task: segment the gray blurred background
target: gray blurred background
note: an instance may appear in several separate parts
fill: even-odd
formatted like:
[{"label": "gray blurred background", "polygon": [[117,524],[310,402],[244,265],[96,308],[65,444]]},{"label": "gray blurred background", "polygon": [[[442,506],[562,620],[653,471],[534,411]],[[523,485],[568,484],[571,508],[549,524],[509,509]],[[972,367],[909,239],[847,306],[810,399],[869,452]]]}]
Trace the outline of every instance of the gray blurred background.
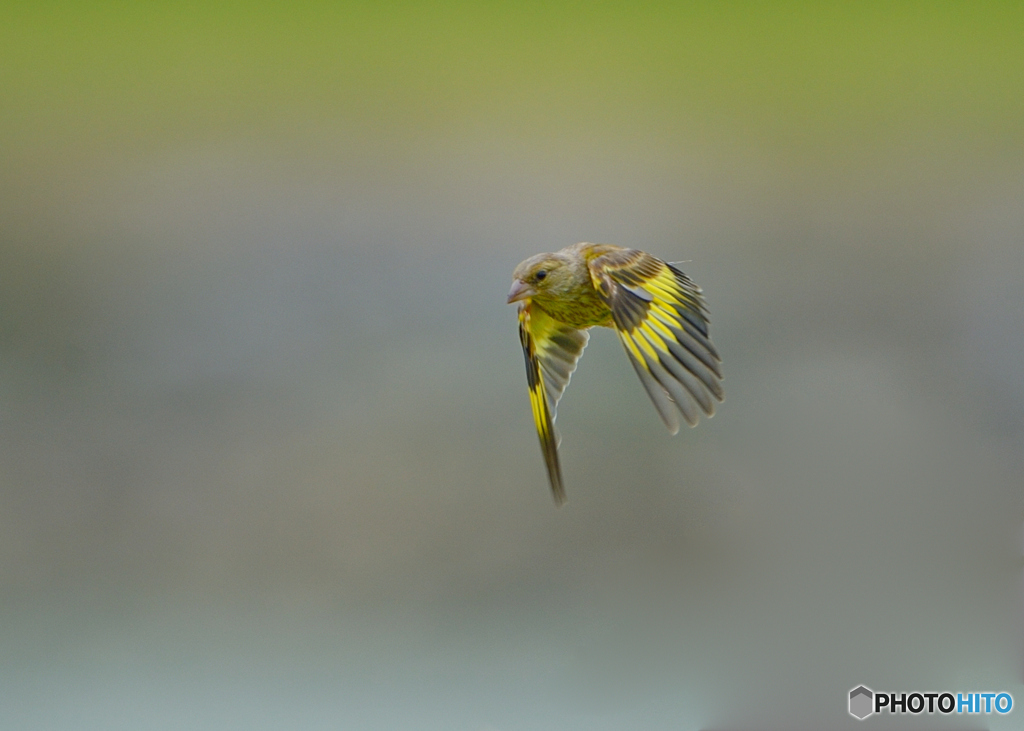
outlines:
[{"label": "gray blurred background", "polygon": [[[0,724],[2,729],[861,729],[845,710],[848,690],[1009,692],[1024,705],[1021,567],[1024,471],[1024,11],[1011,5],[723,5],[672,8],[436,5],[286,9],[270,5],[95,7],[86,3],[6,9],[0,43]],[[596,333],[558,411],[568,506],[554,508],[530,415],[514,308],[504,305],[513,266],[527,256],[583,240],[621,244],[677,262],[706,290],[728,396],[714,420],[669,437],[611,332]],[[1019,729],[1022,708],[1007,716],[870,718],[872,728]]]}]

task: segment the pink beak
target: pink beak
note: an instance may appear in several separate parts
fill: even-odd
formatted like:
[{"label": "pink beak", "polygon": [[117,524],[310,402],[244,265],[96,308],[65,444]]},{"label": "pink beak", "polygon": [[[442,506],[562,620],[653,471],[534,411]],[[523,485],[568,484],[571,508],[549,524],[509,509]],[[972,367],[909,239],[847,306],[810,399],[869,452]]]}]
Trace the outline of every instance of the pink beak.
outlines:
[{"label": "pink beak", "polygon": [[509,304],[526,299],[532,296],[536,293],[532,287],[520,279],[516,279],[513,284],[509,293],[507,303]]}]

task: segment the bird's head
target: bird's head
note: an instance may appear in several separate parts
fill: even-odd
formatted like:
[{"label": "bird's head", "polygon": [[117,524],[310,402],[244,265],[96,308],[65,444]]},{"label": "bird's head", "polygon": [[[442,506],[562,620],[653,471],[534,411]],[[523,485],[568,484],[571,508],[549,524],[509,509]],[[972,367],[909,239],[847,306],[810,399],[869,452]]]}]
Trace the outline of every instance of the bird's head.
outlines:
[{"label": "bird's head", "polygon": [[513,273],[513,284],[508,296],[508,304],[534,297],[542,301],[546,299],[556,299],[573,289],[574,283],[574,273],[570,265],[571,261],[559,254],[546,253],[536,255],[520,263]]}]

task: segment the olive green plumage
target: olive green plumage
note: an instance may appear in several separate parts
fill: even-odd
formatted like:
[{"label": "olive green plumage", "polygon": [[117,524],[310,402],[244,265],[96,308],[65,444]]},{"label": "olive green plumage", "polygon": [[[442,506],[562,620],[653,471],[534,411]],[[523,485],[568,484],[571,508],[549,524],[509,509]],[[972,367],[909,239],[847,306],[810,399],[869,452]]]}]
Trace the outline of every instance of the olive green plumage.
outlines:
[{"label": "olive green plumage", "polygon": [[553,253],[536,254],[516,266],[508,303],[519,302],[520,337],[526,361],[532,409],[556,504],[564,504],[565,498],[554,428],[556,406],[587,343],[591,326],[604,326],[614,328],[641,381],[670,432],[678,432],[680,414],[691,427],[698,422],[698,411],[710,417],[724,396],[719,356],[708,334],[707,310],[701,290],[674,266],[641,251],[610,245],[579,243]]}]

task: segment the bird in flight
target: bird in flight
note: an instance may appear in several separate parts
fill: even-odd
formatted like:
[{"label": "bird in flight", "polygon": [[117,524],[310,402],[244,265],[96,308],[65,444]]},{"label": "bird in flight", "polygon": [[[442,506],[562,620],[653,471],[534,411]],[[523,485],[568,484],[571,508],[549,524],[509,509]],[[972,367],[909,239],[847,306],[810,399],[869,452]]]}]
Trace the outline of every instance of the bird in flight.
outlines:
[{"label": "bird in flight", "polygon": [[642,251],[612,245],[580,242],[553,253],[536,254],[517,265],[507,303],[519,302],[519,332],[525,358],[532,410],[556,505],[566,501],[557,449],[559,439],[554,428],[557,404],[589,339],[589,329],[595,326],[613,327],[642,383],[670,433],[678,433],[680,413],[689,426],[697,425],[699,411],[712,417],[716,402],[723,401],[721,359],[708,334],[707,308],[700,288],[675,266]]}]

